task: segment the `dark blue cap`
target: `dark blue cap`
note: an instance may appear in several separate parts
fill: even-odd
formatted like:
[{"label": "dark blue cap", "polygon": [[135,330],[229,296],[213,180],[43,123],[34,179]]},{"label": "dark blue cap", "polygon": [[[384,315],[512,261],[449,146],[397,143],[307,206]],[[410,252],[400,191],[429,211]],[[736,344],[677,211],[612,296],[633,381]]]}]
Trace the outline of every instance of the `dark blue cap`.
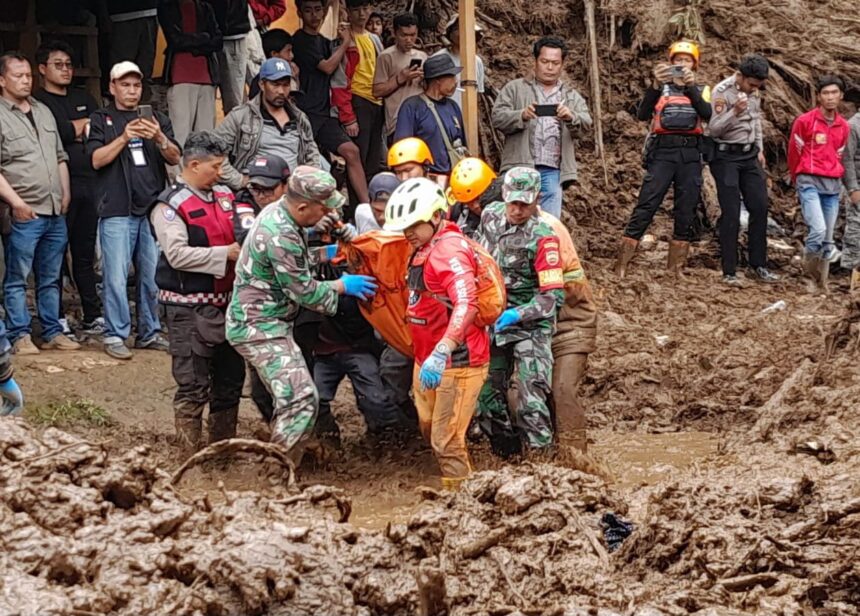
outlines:
[{"label": "dark blue cap", "polygon": [[274,81],[292,77],[292,71],[289,61],[279,58],[268,58],[262,65],[259,74],[259,80]]}]

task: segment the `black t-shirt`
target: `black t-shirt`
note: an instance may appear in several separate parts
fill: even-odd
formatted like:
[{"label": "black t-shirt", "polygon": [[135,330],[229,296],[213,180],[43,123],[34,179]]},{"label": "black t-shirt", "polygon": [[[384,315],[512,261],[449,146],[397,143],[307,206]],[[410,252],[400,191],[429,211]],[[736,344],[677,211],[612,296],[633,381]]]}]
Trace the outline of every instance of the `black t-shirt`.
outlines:
[{"label": "black t-shirt", "polygon": [[54,116],[63,145],[69,156],[69,171],[72,179],[81,178],[92,179],[96,176],[89,156],[86,151],[86,147],[83,141],[76,141],[73,120],[86,119],[98,108],[94,99],[84,91],[70,88],[66,95],[58,95],[42,90],[38,91],[33,97],[48,106]]},{"label": "black t-shirt", "polygon": [[333,45],[331,40],[322,35],[311,35],[300,29],[293,36],[293,46],[294,60],[300,69],[301,88],[304,95],[297,98],[296,102],[300,109],[307,114],[329,116],[331,107],[330,88],[331,76],[316,68],[320,62],[329,58],[333,52]]},{"label": "black t-shirt", "polygon": [[[98,212],[101,218],[132,215],[146,216],[156,202],[160,193],[167,185],[166,164],[155,141],[146,139],[130,142],[113,162],[98,171],[98,190],[100,197]],[[90,134],[87,145],[90,156],[96,149],[110,143],[122,133],[129,122],[138,118],[138,111],[119,110],[112,105],[106,109],[98,110],[91,118]],[[164,134],[176,144],[169,117],[156,111],[156,117]],[[136,164],[132,149],[138,145],[146,163],[142,166]]]}]

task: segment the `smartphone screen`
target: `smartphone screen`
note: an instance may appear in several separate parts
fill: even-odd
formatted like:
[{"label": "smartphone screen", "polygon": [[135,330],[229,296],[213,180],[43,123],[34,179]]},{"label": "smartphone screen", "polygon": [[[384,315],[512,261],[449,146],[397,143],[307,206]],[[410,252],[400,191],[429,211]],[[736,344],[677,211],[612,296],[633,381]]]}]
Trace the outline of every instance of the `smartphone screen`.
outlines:
[{"label": "smartphone screen", "polygon": [[415,58],[410,61],[410,68],[417,68],[421,66],[423,61],[419,58]]},{"label": "smartphone screen", "polygon": [[535,110],[535,114],[539,117],[556,117],[558,109],[558,104],[539,104],[534,106]]},{"label": "smartphone screen", "polygon": [[138,114],[139,118],[149,120],[153,120],[153,110],[151,105],[140,105],[138,108]]}]

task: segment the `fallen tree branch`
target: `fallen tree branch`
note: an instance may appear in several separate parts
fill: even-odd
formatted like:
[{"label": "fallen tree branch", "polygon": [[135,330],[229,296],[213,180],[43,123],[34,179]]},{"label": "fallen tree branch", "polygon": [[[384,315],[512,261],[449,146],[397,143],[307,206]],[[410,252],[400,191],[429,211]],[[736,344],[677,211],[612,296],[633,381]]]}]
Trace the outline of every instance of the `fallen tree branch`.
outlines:
[{"label": "fallen tree branch", "polygon": [[289,471],[288,485],[295,485],[295,467],[293,462],[289,457],[289,452],[281,446],[273,443],[268,443],[253,439],[245,439],[233,438],[214,443],[199,451],[186,460],[172,476],[169,484],[175,484],[179,482],[187,471],[198,465],[211,460],[241,453],[255,454],[274,459]]},{"label": "fallen tree branch", "polygon": [[97,447],[102,448],[110,441],[104,441],[97,443],[92,443],[88,441],[82,441],[63,446],[44,454],[28,458],[25,458],[8,465],[6,468],[14,468],[21,465],[28,464],[55,456],[68,450],[84,445],[96,448]]},{"label": "fallen tree branch", "polygon": [[773,585],[778,581],[778,577],[774,574],[770,573],[757,573],[724,579],[717,582],[726,590],[732,592],[744,592],[750,590],[756,586],[760,585],[766,588]]},{"label": "fallen tree branch", "polygon": [[494,530],[476,540],[464,545],[460,550],[460,558],[473,559],[481,555],[489,549],[497,545],[504,539],[512,534],[512,530],[506,527],[502,527]]},{"label": "fallen tree branch", "polygon": [[846,503],[830,511],[824,511],[825,516],[824,519],[815,518],[797,523],[784,529],[779,535],[781,539],[790,541],[795,540],[805,535],[811,531],[823,525],[830,525],[849,515],[860,513],[860,498],[854,498]]}]

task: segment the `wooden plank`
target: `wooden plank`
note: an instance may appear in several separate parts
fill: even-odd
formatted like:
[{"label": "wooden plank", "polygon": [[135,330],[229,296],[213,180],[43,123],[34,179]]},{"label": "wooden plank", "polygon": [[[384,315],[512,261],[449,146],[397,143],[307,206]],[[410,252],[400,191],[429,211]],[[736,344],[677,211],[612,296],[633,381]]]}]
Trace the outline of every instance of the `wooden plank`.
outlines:
[{"label": "wooden plank", "polygon": [[461,76],[461,85],[464,91],[462,98],[463,106],[462,110],[465,124],[467,142],[472,155],[478,155],[480,147],[479,140],[478,95],[476,77],[476,57],[477,53],[475,35],[475,0],[459,0],[459,17],[458,21],[460,37],[460,57],[463,70]]}]

